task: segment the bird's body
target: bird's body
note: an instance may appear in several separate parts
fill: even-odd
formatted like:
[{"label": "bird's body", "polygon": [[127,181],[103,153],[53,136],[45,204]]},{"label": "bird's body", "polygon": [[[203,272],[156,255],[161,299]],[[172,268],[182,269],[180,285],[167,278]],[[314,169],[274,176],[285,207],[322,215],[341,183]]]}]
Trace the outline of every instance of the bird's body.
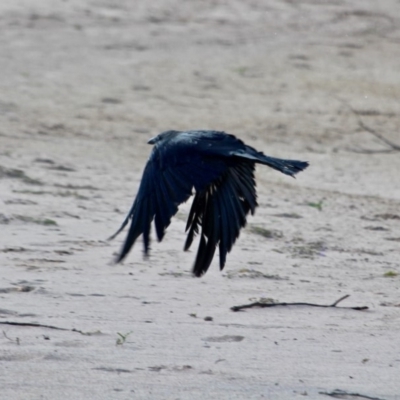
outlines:
[{"label": "bird's body", "polygon": [[246,217],[250,210],[253,215],[257,204],[257,198],[255,186],[254,171],[256,163],[267,165],[285,174],[293,176],[307,167],[309,163],[295,160],[286,160],[269,157],[242,142],[234,136],[223,132],[198,130],[200,131],[166,131],[147,142],[155,145],[145,168],[137,196],[129,213],[121,227],[112,238],[122,231],[131,219],[129,231],[122,249],[116,261],[120,262],[125,258],[138,237],[142,234],[145,254],[149,253],[150,233],[151,224],[154,219],[158,241],[162,240],[171,218],[177,211],[180,204],[188,200],[194,188],[195,195],[189,215],[186,228],[188,234],[184,249],[188,250],[195,236],[200,231],[200,243],[193,270],[194,275],[201,276],[206,272],[213,258],[217,246],[219,246],[220,270],[224,267],[227,255],[239,235],[240,229],[246,225]]}]

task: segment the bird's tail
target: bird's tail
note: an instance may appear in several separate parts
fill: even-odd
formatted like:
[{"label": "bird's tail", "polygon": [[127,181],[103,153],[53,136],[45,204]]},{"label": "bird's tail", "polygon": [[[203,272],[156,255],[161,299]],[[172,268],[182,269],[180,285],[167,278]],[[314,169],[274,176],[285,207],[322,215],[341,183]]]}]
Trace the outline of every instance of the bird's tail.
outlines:
[{"label": "bird's tail", "polygon": [[260,163],[266,165],[287,175],[293,176],[302,171],[308,167],[309,163],[307,162],[296,160],[291,160],[275,158],[267,156],[261,153],[258,153],[255,162]]},{"label": "bird's tail", "polygon": [[249,146],[246,146],[246,149],[241,149],[231,152],[230,154],[238,157],[247,159],[252,161],[258,163],[266,165],[287,175],[291,176],[295,175],[303,170],[308,167],[309,163],[304,161],[281,159],[267,156],[261,152],[256,151],[256,150]]}]

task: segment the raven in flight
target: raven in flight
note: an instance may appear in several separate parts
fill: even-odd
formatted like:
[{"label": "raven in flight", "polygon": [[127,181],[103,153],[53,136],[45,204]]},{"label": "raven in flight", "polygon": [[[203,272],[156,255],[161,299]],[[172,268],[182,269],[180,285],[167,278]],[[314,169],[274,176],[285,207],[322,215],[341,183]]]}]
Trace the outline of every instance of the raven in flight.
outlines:
[{"label": "raven in flight", "polygon": [[120,228],[110,239],[118,235],[131,220],[129,231],[121,251],[116,260],[117,264],[124,259],[139,236],[143,235],[145,256],[149,254],[149,248],[151,224],[154,219],[158,241],[162,240],[173,215],[175,215],[180,204],[188,200],[194,187],[195,195],[188,218],[186,229],[188,233],[184,249],[189,250],[195,236],[201,229],[199,246],[192,273],[198,278],[206,273],[212,261],[217,245],[219,246],[220,269],[224,268],[226,257],[240,233],[240,229],[246,225],[246,217],[250,210],[253,215],[257,205],[256,185],[254,175],[255,163],[264,164],[287,175],[293,176],[308,167],[307,162],[274,158],[264,155],[234,136],[223,132],[203,130],[181,131],[170,130],[162,133],[147,142],[154,146],[144,171],[137,196],[125,220]]}]

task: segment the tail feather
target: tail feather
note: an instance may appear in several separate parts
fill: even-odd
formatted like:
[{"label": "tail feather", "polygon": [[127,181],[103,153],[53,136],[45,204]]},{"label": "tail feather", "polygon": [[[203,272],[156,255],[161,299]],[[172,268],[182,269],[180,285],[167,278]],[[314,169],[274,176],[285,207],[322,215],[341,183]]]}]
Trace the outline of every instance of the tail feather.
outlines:
[{"label": "tail feather", "polygon": [[291,160],[275,158],[267,156],[261,153],[256,162],[266,165],[287,175],[293,176],[307,168],[310,164],[307,162],[296,160]]},{"label": "tail feather", "polygon": [[238,157],[248,159],[261,164],[266,165],[287,175],[293,176],[307,168],[309,165],[309,163],[304,161],[294,160],[281,159],[267,156],[261,152],[259,152],[252,148],[247,145],[246,150],[240,149],[240,150],[231,152],[230,154]]}]

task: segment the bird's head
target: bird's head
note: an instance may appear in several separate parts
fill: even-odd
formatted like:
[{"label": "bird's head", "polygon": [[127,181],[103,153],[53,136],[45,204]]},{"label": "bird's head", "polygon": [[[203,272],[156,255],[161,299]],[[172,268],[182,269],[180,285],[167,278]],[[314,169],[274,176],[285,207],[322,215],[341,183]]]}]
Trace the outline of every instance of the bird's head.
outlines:
[{"label": "bird's head", "polygon": [[154,137],[147,141],[149,142],[146,143],[153,145],[157,143],[166,141],[174,137],[181,132],[173,130],[170,130],[161,133]]}]

